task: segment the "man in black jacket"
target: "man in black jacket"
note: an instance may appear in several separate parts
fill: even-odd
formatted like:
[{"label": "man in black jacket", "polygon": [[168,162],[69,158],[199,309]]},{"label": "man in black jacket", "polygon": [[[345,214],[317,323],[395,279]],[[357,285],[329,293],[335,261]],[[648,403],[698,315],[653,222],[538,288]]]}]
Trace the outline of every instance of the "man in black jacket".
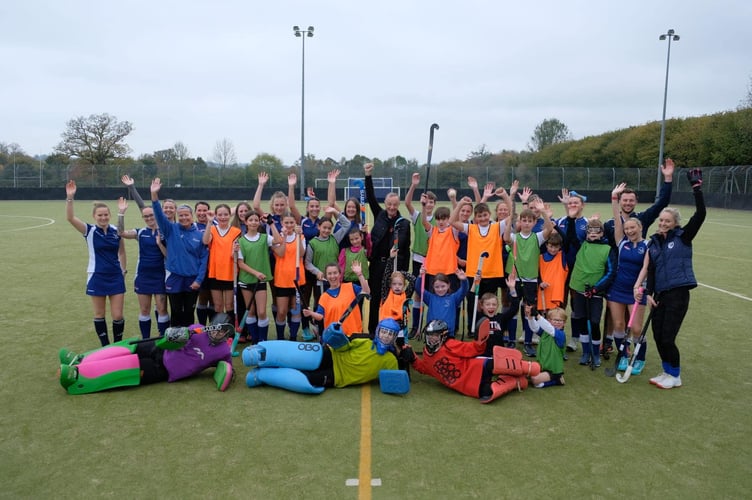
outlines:
[{"label": "man in black jacket", "polygon": [[379,321],[379,307],[381,303],[381,283],[384,278],[387,260],[391,258],[390,252],[396,245],[397,251],[397,270],[407,272],[410,259],[410,221],[403,218],[399,212],[400,200],[396,193],[388,193],[385,198],[385,208],[381,207],[377,201],[372,178],[374,166],[371,162],[364,165],[366,196],[374,218],[371,234],[371,251],[369,271],[369,284],[371,288],[371,299],[369,311],[368,331],[373,334]]}]

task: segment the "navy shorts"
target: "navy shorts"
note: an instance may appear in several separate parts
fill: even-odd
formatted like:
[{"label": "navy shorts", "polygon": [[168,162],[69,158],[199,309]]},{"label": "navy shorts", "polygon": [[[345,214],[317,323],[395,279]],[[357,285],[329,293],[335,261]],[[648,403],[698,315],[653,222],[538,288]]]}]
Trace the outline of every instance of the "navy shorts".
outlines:
[{"label": "navy shorts", "polygon": [[196,280],[196,276],[184,276],[173,273],[168,273],[165,283],[165,290],[167,294],[174,294],[186,292],[191,292],[195,291],[190,287]]},{"label": "navy shorts", "polygon": [[125,281],[122,273],[106,273],[97,272],[90,274],[86,287],[86,294],[90,296],[110,296],[125,293]]}]

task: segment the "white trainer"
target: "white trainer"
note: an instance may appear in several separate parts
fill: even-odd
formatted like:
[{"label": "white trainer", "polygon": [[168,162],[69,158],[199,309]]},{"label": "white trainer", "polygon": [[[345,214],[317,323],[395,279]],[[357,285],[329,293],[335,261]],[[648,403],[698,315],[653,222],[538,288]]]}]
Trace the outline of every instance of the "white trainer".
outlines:
[{"label": "white trainer", "polygon": [[677,388],[682,386],[682,384],[680,376],[675,377],[668,375],[655,384],[656,386],[662,389],[668,389]]},{"label": "white trainer", "polygon": [[656,385],[666,377],[669,376],[666,372],[661,372],[660,374],[650,379],[649,382],[651,384]]}]

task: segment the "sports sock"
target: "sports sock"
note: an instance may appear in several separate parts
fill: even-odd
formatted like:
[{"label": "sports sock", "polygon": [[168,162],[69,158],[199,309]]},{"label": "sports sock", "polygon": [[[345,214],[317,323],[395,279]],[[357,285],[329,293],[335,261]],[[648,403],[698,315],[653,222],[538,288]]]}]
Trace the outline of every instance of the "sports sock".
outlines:
[{"label": "sports sock", "polygon": [[196,311],[198,322],[203,325],[206,325],[208,320],[209,310],[206,305],[201,304],[197,306]]},{"label": "sports sock", "polygon": [[95,331],[99,339],[102,346],[106,346],[109,345],[109,342],[107,324],[105,318],[94,318],[94,323]]},{"label": "sports sock", "polygon": [[114,342],[118,342],[122,340],[124,330],[125,326],[125,319],[120,319],[112,321],[113,335]]},{"label": "sports sock", "polygon": [[139,329],[143,339],[150,338],[151,326],[152,324],[151,317],[147,315],[139,315]]},{"label": "sports sock", "polygon": [[275,320],[275,324],[277,336],[277,340],[284,340],[285,338],[284,333],[287,323],[284,321],[281,323]]},{"label": "sports sock", "polygon": [[169,315],[160,316],[162,315],[158,316],[158,317],[157,325],[158,331],[160,335],[164,335],[167,328],[169,327],[170,321]]},{"label": "sports sock", "polygon": [[301,322],[299,321],[292,320],[289,324],[290,336],[290,340],[293,341],[297,341],[297,334],[301,324]]}]

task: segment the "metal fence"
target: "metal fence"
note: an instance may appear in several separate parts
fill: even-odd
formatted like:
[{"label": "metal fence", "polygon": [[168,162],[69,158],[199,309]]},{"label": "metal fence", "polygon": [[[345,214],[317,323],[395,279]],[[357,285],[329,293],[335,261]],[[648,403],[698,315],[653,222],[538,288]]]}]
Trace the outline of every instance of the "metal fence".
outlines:
[{"label": "metal fence", "polygon": [[[6,165],[0,176],[0,197],[7,199],[18,198],[12,191],[18,190],[62,188],[67,179],[75,176],[78,186],[96,189],[121,188],[120,176],[126,172],[133,176],[139,189],[147,192],[152,177],[160,176],[166,188],[189,188],[193,191],[205,189],[220,190],[234,187],[255,191],[257,174],[249,167],[189,169],[181,171],[174,168],[136,166],[134,172],[127,172],[125,167],[84,167],[74,171],[64,166],[51,166],[41,163],[35,166],[27,165],[21,170]],[[467,192],[467,176],[476,178],[481,189],[486,182],[493,182],[498,186],[509,186],[514,179],[536,191],[557,191],[564,188],[587,192],[608,193],[617,183],[624,182],[640,193],[656,192],[657,168],[628,168],[540,167],[455,164],[432,166],[428,186],[442,198],[449,187],[457,188],[462,192]],[[734,208],[752,208],[752,166],[704,167],[704,192],[719,206]],[[392,177],[394,185],[404,192],[410,184],[413,169],[399,169],[385,166],[375,173],[380,177]],[[278,190],[287,191],[287,169],[271,172],[267,192]],[[674,193],[688,193],[692,190],[685,177],[685,170],[677,169],[674,176]],[[362,177],[362,167],[355,166],[343,171],[340,178]],[[311,180],[326,178],[325,171],[307,169],[306,177]],[[317,182],[317,195],[324,197],[326,189]],[[425,166],[418,170],[425,176]]]}]

